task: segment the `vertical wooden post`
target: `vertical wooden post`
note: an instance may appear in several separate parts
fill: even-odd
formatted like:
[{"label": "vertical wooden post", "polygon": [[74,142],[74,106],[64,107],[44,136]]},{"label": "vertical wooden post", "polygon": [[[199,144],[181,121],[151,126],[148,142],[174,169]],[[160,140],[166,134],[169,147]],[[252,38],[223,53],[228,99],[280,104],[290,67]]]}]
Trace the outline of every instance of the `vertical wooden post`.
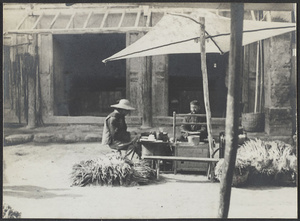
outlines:
[{"label": "vertical wooden post", "polygon": [[27,126],[28,128],[32,128],[36,127],[36,71],[37,67],[36,52],[37,34],[33,34],[32,45],[29,46],[29,50],[28,51],[33,58],[33,64],[32,70],[31,68],[32,73],[28,73],[28,122]]},{"label": "vertical wooden post", "polygon": [[260,43],[258,40],[257,44],[256,67],[256,77],[255,92],[255,96],[254,109],[254,113],[255,113],[259,112],[259,108],[258,106],[259,100],[258,102],[259,96],[259,88],[260,72],[260,67],[259,69],[260,63]]},{"label": "vertical wooden post", "polygon": [[173,115],[173,136],[174,142],[176,145],[177,140],[176,135],[176,113],[174,110]]},{"label": "vertical wooden post", "polygon": [[[15,102],[17,98],[16,89],[17,88],[16,81],[16,63],[17,47],[13,46],[14,47],[10,47],[10,83],[11,81],[10,90],[11,108],[16,111],[16,102]],[[17,43],[17,36],[16,34],[12,34],[11,43],[12,45],[16,45]]]},{"label": "vertical wooden post", "polygon": [[209,148],[210,157],[212,157],[213,151],[213,144],[212,131],[211,118],[211,114],[209,98],[208,80],[207,71],[206,58],[205,39],[205,19],[202,17],[199,18],[200,26],[200,42],[201,62],[201,66],[203,81],[203,85],[204,101],[206,113],[207,127],[208,134]]},{"label": "vertical wooden post", "polygon": [[[297,97],[298,99],[297,92],[297,78],[298,80],[297,73],[297,54],[296,49],[297,51],[296,36],[296,32],[292,32],[291,35],[292,40],[291,41],[292,56],[291,63],[292,66],[291,71],[291,80],[292,82],[291,87],[291,91],[292,99],[291,97],[292,103],[291,101],[292,111],[292,122],[293,134],[297,135],[296,134],[297,130],[297,125],[298,121],[297,114]],[[297,5],[294,5],[293,8],[291,20],[291,22],[295,22],[296,18],[296,13]]]},{"label": "vertical wooden post", "polygon": [[[213,149],[213,142],[212,131],[211,118],[211,114],[209,96],[208,80],[207,71],[206,59],[205,38],[205,18],[201,17],[199,17],[200,29],[200,43],[201,63],[201,69],[202,71],[203,85],[204,101],[206,113],[207,129],[208,134],[209,150],[209,154],[212,159]],[[214,179],[214,170],[213,163],[209,163],[209,173],[211,181],[215,180]]]},{"label": "vertical wooden post", "polygon": [[159,158],[156,162],[156,169],[157,179],[159,179],[160,167],[160,161]]},{"label": "vertical wooden post", "polygon": [[[145,59],[145,72],[142,73],[142,122],[142,128],[151,128],[152,126],[152,57],[148,55]],[[148,19],[152,20],[151,19],[151,12],[148,16],[144,16],[144,24],[146,24]]]},{"label": "vertical wooden post", "polygon": [[226,123],[225,134],[226,144],[223,170],[222,171],[222,177],[220,183],[220,197],[218,214],[218,218],[227,218],[229,210],[230,203],[231,189],[233,174],[235,163],[238,144],[239,109],[239,79],[241,74],[242,54],[242,39],[243,27],[244,7],[243,3],[231,3],[231,30],[230,41],[229,64],[228,94],[227,97]]},{"label": "vertical wooden post", "polygon": [[260,84],[259,89],[260,87],[259,93],[260,91],[259,96],[259,112],[261,113],[263,112],[263,108],[264,102],[263,103],[264,97],[263,98],[264,94],[264,58],[263,47],[264,43],[262,39],[260,42]]},{"label": "vertical wooden post", "polygon": [[143,107],[142,114],[142,128],[151,128],[152,126],[152,92],[151,94],[152,86],[152,58],[151,56],[147,56],[145,59],[145,72],[143,72],[142,81],[142,103],[143,101],[142,109]]},{"label": "vertical wooden post", "polygon": [[[259,100],[259,111],[260,113],[263,112],[264,98],[263,99],[264,93],[263,95],[264,91],[264,54],[263,50],[264,46],[264,42],[265,41],[261,40],[259,42],[260,49],[259,47],[260,57],[260,84],[259,89],[260,87]],[[259,11],[259,20],[262,20],[263,18],[263,11]]]}]

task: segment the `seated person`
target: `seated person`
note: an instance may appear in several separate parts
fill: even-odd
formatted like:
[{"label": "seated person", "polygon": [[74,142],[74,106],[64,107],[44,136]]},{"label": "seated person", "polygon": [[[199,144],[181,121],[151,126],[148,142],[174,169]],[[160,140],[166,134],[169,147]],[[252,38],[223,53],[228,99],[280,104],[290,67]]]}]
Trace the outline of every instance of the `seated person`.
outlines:
[{"label": "seated person", "polygon": [[[206,125],[197,125],[187,124],[189,125],[183,124],[185,125],[181,125],[181,136],[179,140],[182,141],[187,141],[187,137],[190,135],[200,135],[200,141],[204,141],[204,139],[207,139],[208,134]],[[206,118],[205,117],[195,116],[186,116],[185,118],[185,122],[188,123],[197,123],[206,122]],[[200,103],[196,100],[194,100],[190,102],[190,114],[200,114]]]},{"label": "seated person", "polygon": [[114,111],[107,116],[104,123],[102,142],[103,145],[108,145],[112,149],[119,151],[126,150],[125,158],[131,155],[131,160],[136,152],[140,158],[141,155],[141,150],[140,146],[137,142],[140,136],[135,135],[135,137],[131,138],[131,134],[127,130],[127,125],[125,121],[125,116],[132,110],[134,110],[134,108],[130,106],[130,102],[126,99],[121,99],[118,104],[112,105],[110,107],[114,107]]}]

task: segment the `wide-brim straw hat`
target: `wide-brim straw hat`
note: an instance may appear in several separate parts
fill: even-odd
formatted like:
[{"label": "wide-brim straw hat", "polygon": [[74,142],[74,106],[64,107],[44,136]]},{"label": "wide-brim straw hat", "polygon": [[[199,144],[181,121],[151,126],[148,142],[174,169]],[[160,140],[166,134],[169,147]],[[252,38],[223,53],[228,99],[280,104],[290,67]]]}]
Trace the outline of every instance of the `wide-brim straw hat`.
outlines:
[{"label": "wide-brim straw hat", "polygon": [[135,108],[133,108],[130,104],[129,100],[125,99],[121,99],[118,104],[111,105],[111,107],[122,109],[129,110],[135,110]]}]

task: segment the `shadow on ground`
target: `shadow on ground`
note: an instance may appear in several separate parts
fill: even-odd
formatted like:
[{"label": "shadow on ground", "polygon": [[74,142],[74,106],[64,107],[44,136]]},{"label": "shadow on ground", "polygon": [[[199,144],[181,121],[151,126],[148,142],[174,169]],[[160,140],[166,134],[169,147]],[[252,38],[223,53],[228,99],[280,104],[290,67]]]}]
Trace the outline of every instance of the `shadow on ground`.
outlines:
[{"label": "shadow on ground", "polygon": [[64,191],[69,189],[56,188],[58,189],[49,189],[41,187],[29,185],[22,185],[20,186],[3,186],[3,195],[8,196],[19,197],[26,198],[41,199],[59,197],[79,197],[82,195],[72,194],[56,194],[51,192],[54,191]]}]

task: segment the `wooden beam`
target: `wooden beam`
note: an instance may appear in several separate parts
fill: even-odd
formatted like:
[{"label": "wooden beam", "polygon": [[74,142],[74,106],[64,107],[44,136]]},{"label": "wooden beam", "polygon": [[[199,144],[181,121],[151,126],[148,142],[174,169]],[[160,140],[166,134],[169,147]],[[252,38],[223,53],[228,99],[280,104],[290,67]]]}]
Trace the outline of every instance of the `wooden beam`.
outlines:
[{"label": "wooden beam", "polygon": [[125,12],[126,11],[122,12],[122,17],[121,15],[120,21],[118,25],[118,28],[120,28],[123,22],[125,16]]},{"label": "wooden beam", "polygon": [[32,29],[35,29],[38,24],[43,16],[45,14],[42,13],[37,20],[33,26]]},{"label": "wooden beam", "polygon": [[200,28],[200,44],[201,62],[201,66],[203,82],[204,103],[205,105],[207,125],[208,138],[209,144],[209,149],[210,157],[212,157],[213,151],[213,142],[212,133],[211,118],[211,114],[209,96],[208,82],[207,69],[206,61],[205,36],[205,19],[202,17],[199,18]]},{"label": "wooden beam", "polygon": [[141,11],[142,10],[138,11],[137,16],[135,22],[134,27],[138,27],[139,20],[141,15]]},{"label": "wooden beam", "polygon": [[29,48],[28,53],[33,57],[33,61],[32,73],[27,73],[28,75],[28,119],[27,128],[35,128],[36,126],[36,75],[38,71],[37,66],[38,66],[37,63],[38,62],[37,57],[37,34],[34,34],[33,37],[32,41],[33,43]]},{"label": "wooden beam", "polygon": [[49,29],[51,29],[57,19],[60,14],[60,12],[56,13],[56,14],[51,23],[49,27]]},{"label": "wooden beam", "polygon": [[101,23],[100,28],[103,28],[107,17],[108,16],[108,12],[110,11],[107,10],[104,15],[103,19]]},{"label": "wooden beam", "polygon": [[244,47],[243,62],[243,76],[242,81],[243,79],[242,86],[242,94],[243,110],[240,110],[244,113],[247,113],[249,110],[248,105],[249,107],[249,102],[248,98],[249,92],[249,55],[249,45],[247,45]]},{"label": "wooden beam", "polygon": [[[264,41],[262,40],[261,40],[259,42],[259,46],[260,64],[260,82],[259,89],[260,87],[259,94],[259,112],[263,112],[263,100],[264,100],[263,96],[264,88],[264,66],[263,45]],[[264,16],[263,15],[263,11],[259,11],[259,20],[262,20]]]},{"label": "wooden beam", "polygon": [[27,14],[21,21],[18,25],[16,29],[18,29],[16,30],[20,29],[21,25],[23,24],[25,20],[28,16]]},{"label": "wooden beam", "polygon": [[217,162],[220,160],[216,158],[211,158],[195,157],[191,157],[175,156],[142,156],[143,159],[159,160],[159,159],[163,160],[167,160],[182,161],[199,162]]},{"label": "wooden beam", "polygon": [[258,111],[258,104],[259,88],[259,81],[260,77],[259,68],[259,59],[260,61],[259,56],[260,56],[259,53],[260,42],[258,40],[257,44],[256,63],[256,70],[255,87],[255,92],[254,109],[254,113],[257,113]]},{"label": "wooden beam", "polygon": [[42,33],[61,34],[76,34],[95,33],[120,33],[133,32],[137,33],[141,32],[147,32],[152,29],[150,28],[152,27],[123,27],[119,28],[113,27],[109,27],[105,28],[87,28],[83,29],[83,28],[63,29],[39,29],[33,30],[29,29],[23,30],[12,30],[6,33],[13,34],[23,34]]},{"label": "wooden beam", "polygon": [[[206,113],[206,120],[208,136],[209,150],[209,154],[211,159],[213,156],[213,142],[212,131],[211,118],[211,114],[209,96],[208,82],[207,69],[206,59],[205,30],[205,18],[203,17],[199,17],[200,29],[200,49],[202,77],[203,81],[203,85],[204,101]],[[213,182],[214,178],[214,168],[212,164],[209,164],[209,171],[207,175],[210,176],[211,181]]]},{"label": "wooden beam", "polygon": [[67,29],[69,29],[73,20],[75,16],[76,12],[74,12],[71,16],[70,20],[67,25],[66,28]]},{"label": "wooden beam", "polygon": [[240,94],[239,89],[240,77],[242,69],[242,35],[243,29],[244,7],[243,3],[231,3],[231,31],[230,40],[229,63],[228,93],[227,98],[226,123],[225,130],[225,152],[224,163],[222,173],[222,177],[220,183],[220,198],[219,203],[218,218],[225,219],[228,217],[230,203],[231,189],[233,174],[235,166],[236,155],[238,146],[238,138],[239,116],[239,98]]},{"label": "wooden beam", "polygon": [[206,117],[206,114],[178,114],[175,116],[179,117],[192,116],[205,117]]},{"label": "wooden beam", "polygon": [[[142,86],[142,117],[143,115],[142,122],[142,128],[151,128],[152,126],[153,121],[152,102],[152,72],[153,68],[152,61],[152,56],[146,56],[146,57],[142,59],[145,64],[145,66],[142,70],[142,80],[141,78]],[[142,25],[146,26],[146,19],[145,18]]]},{"label": "wooden beam", "polygon": [[152,57],[150,56],[148,56],[144,58],[145,64],[145,71],[143,71],[142,76],[142,99],[143,97],[142,103],[143,101],[142,108],[143,106],[142,115],[143,115],[142,122],[142,128],[151,128],[152,126]]},{"label": "wooden beam", "polygon": [[151,16],[152,14],[150,9],[147,16],[146,27],[149,27],[150,26]]},{"label": "wooden beam", "polygon": [[[157,7],[178,8],[191,8],[200,9],[198,8],[207,9],[230,10],[230,3],[211,3],[207,2],[203,3],[195,3],[191,2],[181,3],[182,2],[170,3],[165,2],[157,3],[147,3],[140,2],[134,4],[143,5],[148,5],[153,7]],[[244,6],[244,10],[255,10],[274,11],[292,11],[293,9],[293,3],[245,3]]]},{"label": "wooden beam", "polygon": [[173,115],[173,136],[174,142],[176,145],[177,140],[176,135],[176,113],[174,110]]},{"label": "wooden beam", "polygon": [[83,26],[83,28],[87,28],[86,27],[89,21],[91,16],[93,13],[93,11],[91,11],[88,15],[86,20]]}]

